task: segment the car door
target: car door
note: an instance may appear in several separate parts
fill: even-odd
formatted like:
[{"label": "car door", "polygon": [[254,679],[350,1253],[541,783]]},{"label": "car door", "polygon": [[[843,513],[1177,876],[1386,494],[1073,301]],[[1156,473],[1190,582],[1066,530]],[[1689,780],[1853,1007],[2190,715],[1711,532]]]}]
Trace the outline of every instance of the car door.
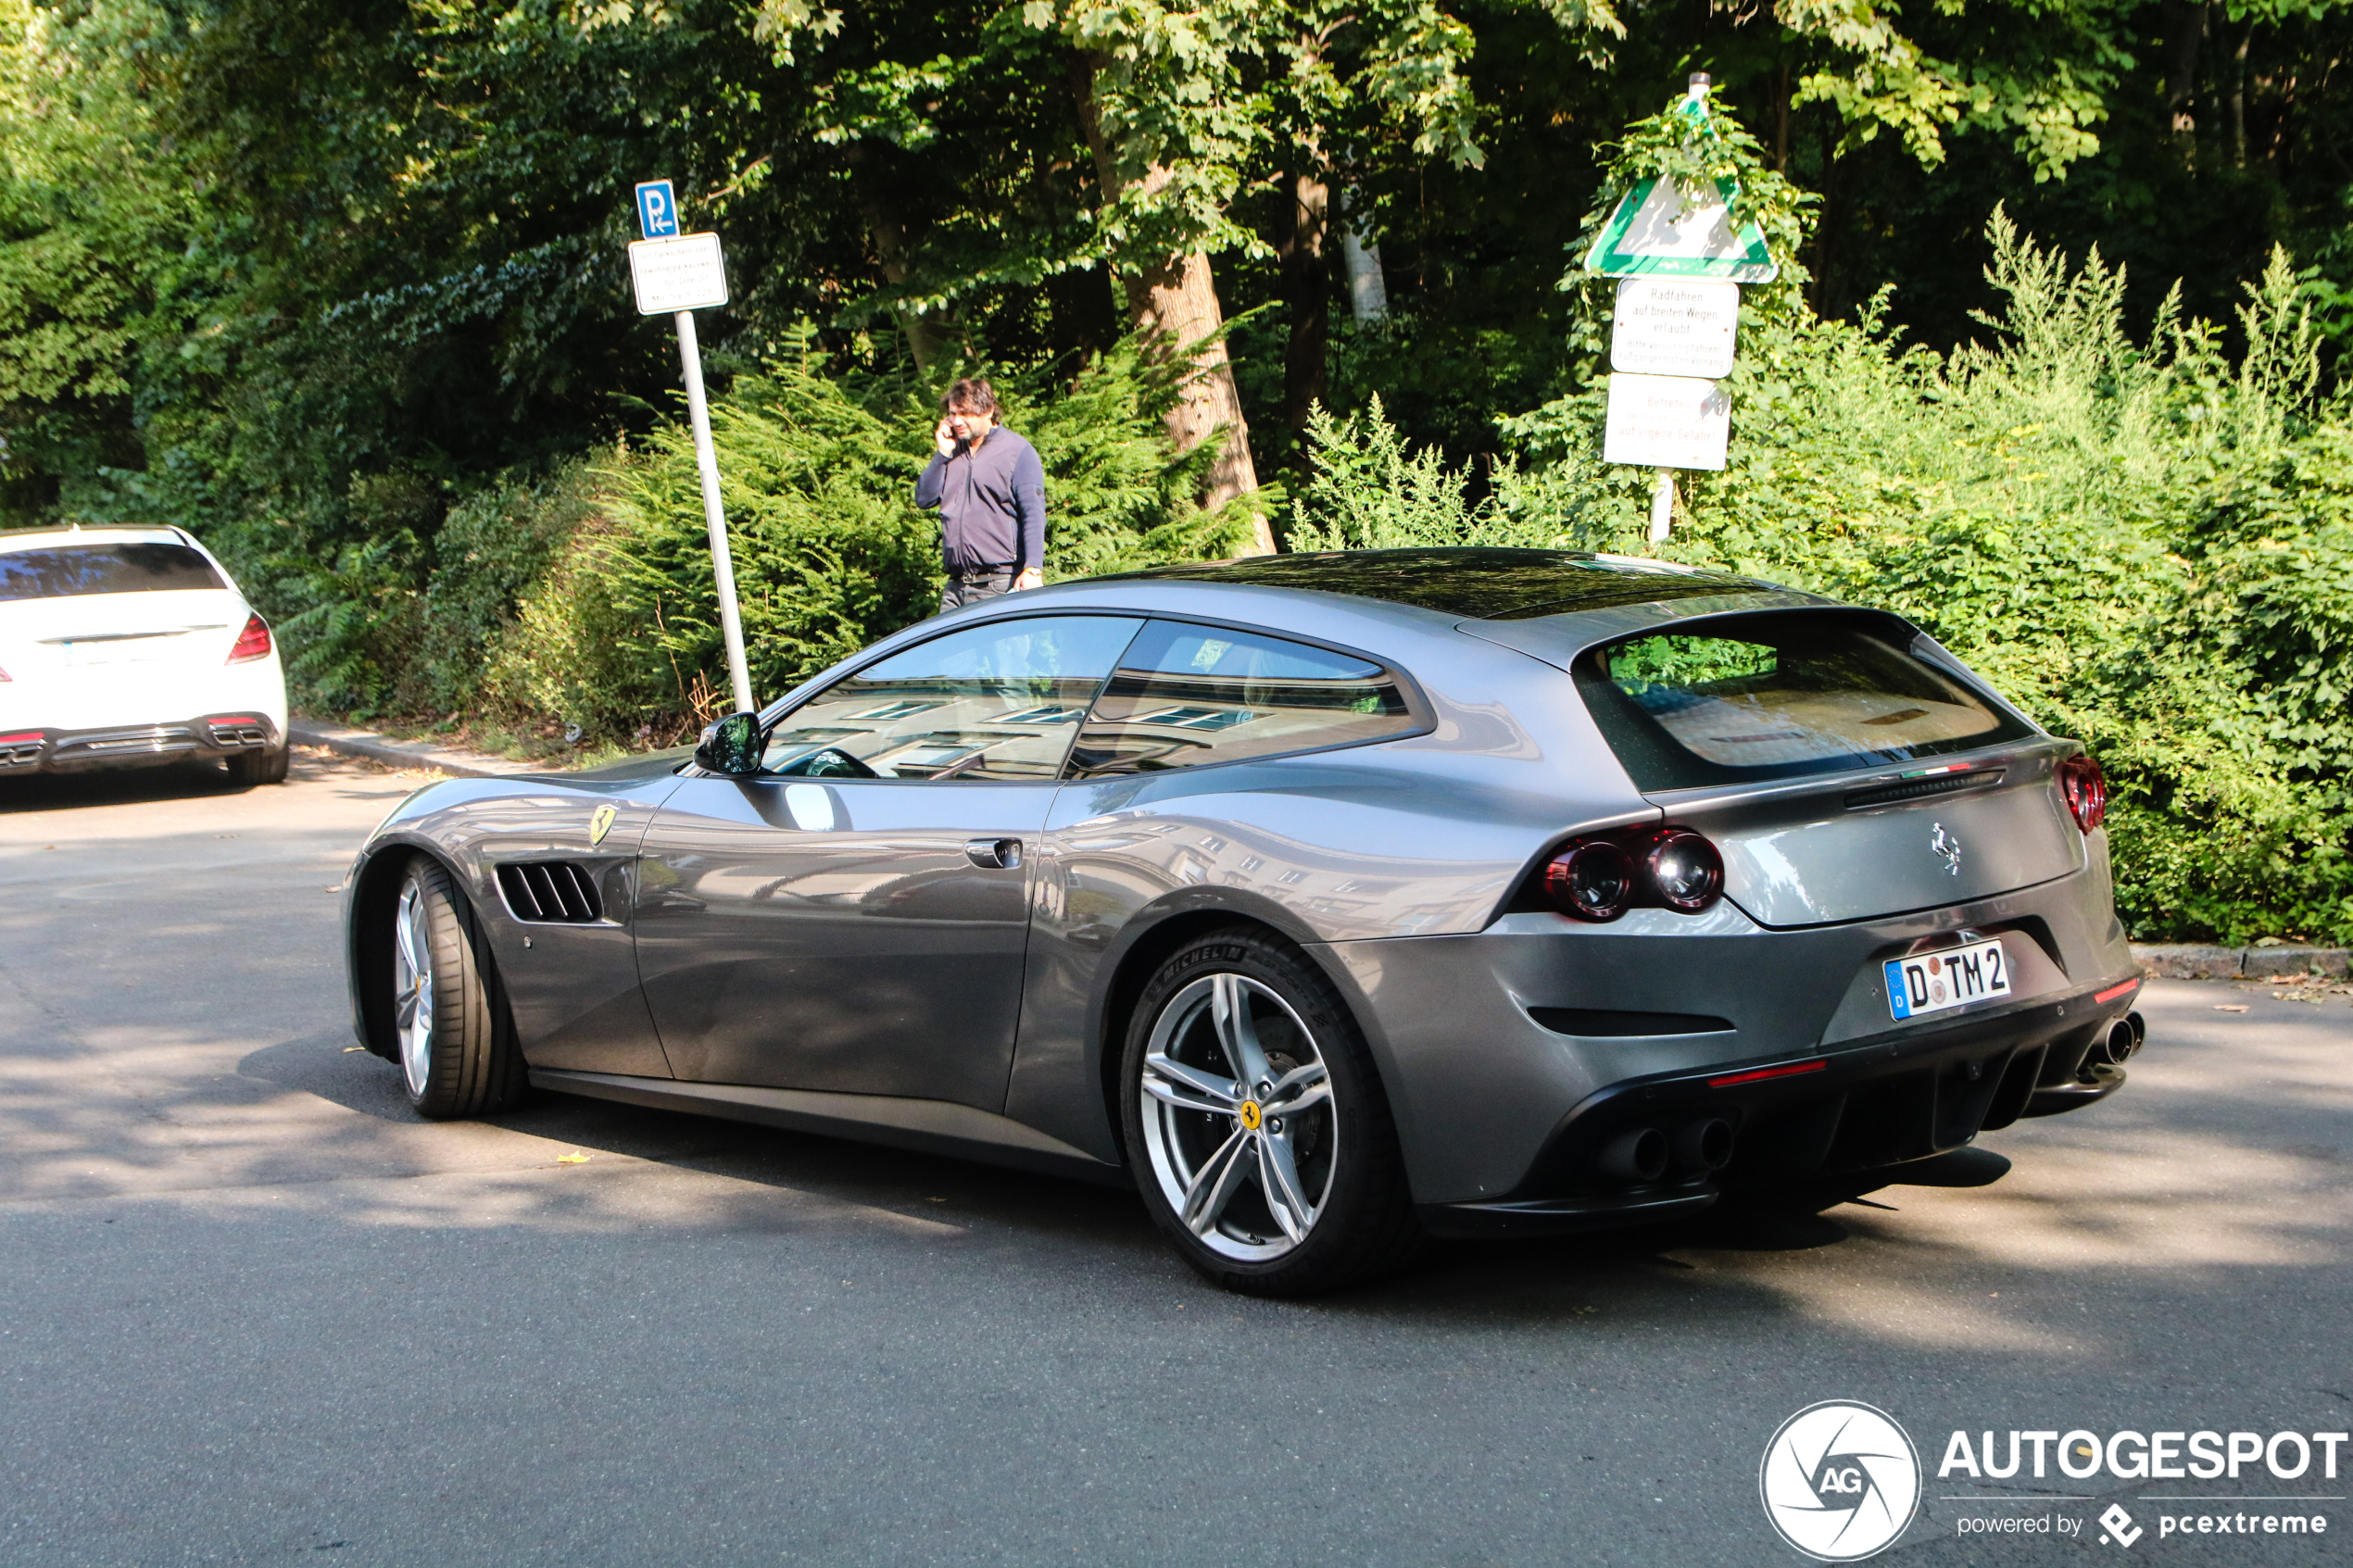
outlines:
[{"label": "car door", "polygon": [[689,1080],[946,1099],[995,1110],[1002,1102],[1019,1011],[1028,931],[1030,859],[1078,723],[1141,621],[1123,617],[1037,615],[996,620],[923,642],[836,682],[776,721],[765,736],[763,771],[746,777],[689,776],[656,814],[642,849],[635,938],[644,991],[674,1073]]}]

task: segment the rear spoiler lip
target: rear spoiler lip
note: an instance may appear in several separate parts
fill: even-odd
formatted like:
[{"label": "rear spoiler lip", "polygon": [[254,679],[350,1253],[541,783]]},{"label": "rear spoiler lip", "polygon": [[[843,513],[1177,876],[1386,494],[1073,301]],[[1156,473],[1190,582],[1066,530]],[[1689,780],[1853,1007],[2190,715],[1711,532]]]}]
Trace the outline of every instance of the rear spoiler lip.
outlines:
[{"label": "rear spoiler lip", "polygon": [[1682,790],[1648,792],[1642,797],[1672,818],[1680,812],[1700,809],[1802,800],[1811,797],[1837,797],[1839,811],[1877,808],[1848,808],[1844,796],[1902,782],[1907,777],[1933,772],[2003,771],[2012,775],[2001,787],[2013,787],[2044,780],[2058,760],[2082,749],[2077,741],[2039,733],[2035,735],[1965,752],[1938,755],[1902,764],[1818,773],[1759,783],[1703,785]]}]

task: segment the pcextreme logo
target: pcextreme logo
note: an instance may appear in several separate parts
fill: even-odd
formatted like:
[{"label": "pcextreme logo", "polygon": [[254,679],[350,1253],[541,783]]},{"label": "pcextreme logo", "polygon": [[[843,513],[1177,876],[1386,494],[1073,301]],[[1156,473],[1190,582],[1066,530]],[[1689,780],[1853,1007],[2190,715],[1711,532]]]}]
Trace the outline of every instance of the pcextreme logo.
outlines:
[{"label": "pcextreme logo", "polygon": [[1779,1534],[1795,1549],[1822,1562],[1845,1562],[1869,1557],[1894,1542],[1912,1520],[1920,1494],[1921,1466],[1916,1450],[1904,1430],[1889,1415],[1865,1403],[1833,1400],[1810,1405],[1784,1422],[1768,1444],[1760,1469],[1760,1493],[1766,1514]]}]

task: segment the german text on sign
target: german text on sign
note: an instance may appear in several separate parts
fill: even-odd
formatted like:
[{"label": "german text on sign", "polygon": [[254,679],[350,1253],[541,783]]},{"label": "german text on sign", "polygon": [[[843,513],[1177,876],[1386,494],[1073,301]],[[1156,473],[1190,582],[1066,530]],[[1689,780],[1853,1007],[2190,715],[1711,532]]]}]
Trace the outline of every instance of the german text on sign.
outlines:
[{"label": "german text on sign", "polygon": [[1604,457],[1605,462],[1673,469],[1719,470],[1725,467],[1729,441],[1730,398],[1717,383],[1702,379],[1619,373],[1611,374]]},{"label": "german text on sign", "polygon": [[1613,370],[1643,374],[1718,379],[1729,375],[1733,366],[1740,302],[1740,285],[1725,282],[1646,276],[1621,279],[1617,286],[1611,349]]},{"label": "german text on sign", "polygon": [[706,232],[673,238],[635,242],[628,247],[637,306],[641,314],[655,315],[724,306],[729,295],[718,234]]}]

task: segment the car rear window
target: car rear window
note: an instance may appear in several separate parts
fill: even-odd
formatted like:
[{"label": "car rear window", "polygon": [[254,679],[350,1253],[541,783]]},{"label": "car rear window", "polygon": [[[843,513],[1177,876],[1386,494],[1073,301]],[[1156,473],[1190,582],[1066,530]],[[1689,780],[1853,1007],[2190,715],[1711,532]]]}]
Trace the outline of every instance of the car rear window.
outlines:
[{"label": "car rear window", "polygon": [[228,586],[203,554],[184,545],[160,542],[119,542],[55,546],[0,552],[0,602],[132,592],[222,589]]},{"label": "car rear window", "polygon": [[1579,660],[1578,683],[1604,735],[1641,789],[1670,789],[1875,767],[2020,738],[2033,732],[1948,673],[1855,621],[1803,613],[1713,621],[1689,633],[1653,633],[1608,644]]}]

